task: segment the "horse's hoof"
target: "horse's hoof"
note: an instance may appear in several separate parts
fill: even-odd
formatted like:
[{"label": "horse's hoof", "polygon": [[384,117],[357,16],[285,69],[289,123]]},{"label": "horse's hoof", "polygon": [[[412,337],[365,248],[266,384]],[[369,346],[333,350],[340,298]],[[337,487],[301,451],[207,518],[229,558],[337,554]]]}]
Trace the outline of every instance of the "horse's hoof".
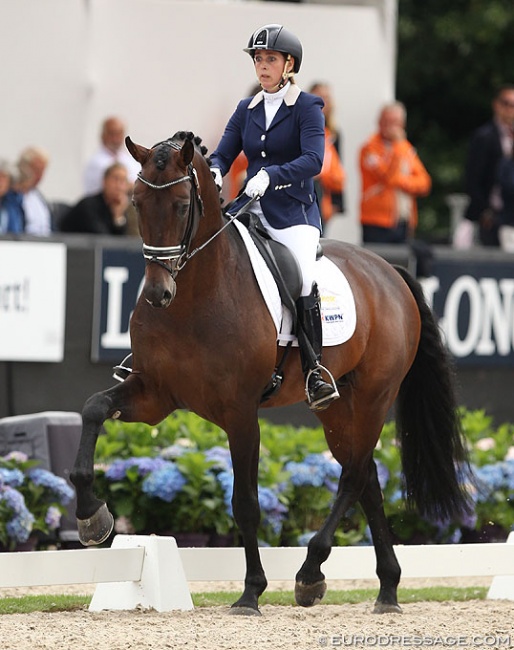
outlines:
[{"label": "horse's hoof", "polygon": [[247,606],[232,606],[229,612],[231,615],[252,616],[261,616],[261,612],[257,609]]},{"label": "horse's hoof", "polygon": [[310,607],[319,603],[325,594],[327,588],[325,580],[322,580],[312,584],[308,584],[301,582],[296,582],[295,587],[295,599],[297,604],[304,607]]},{"label": "horse's hoof", "polygon": [[390,603],[383,603],[376,601],[373,611],[374,614],[397,613],[401,614],[403,612],[401,608],[398,604]]},{"label": "horse's hoof", "polygon": [[79,539],[82,545],[87,546],[98,545],[104,542],[110,535],[114,527],[114,518],[104,503],[89,519],[77,519],[77,524]]}]

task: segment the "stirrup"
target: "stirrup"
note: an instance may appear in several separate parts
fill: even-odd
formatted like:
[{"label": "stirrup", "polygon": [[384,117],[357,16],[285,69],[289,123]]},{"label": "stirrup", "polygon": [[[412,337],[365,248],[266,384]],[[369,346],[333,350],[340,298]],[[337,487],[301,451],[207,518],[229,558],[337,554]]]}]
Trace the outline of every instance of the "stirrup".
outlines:
[{"label": "stirrup", "polygon": [[132,372],[132,368],[126,365],[125,364],[132,354],[128,354],[123,360],[120,364],[113,367],[114,371],[112,377],[118,381],[121,382],[125,381]]},{"label": "stirrup", "polygon": [[[308,371],[305,378],[305,391],[307,400],[309,407],[312,411],[321,411],[326,409],[334,401],[340,397],[335,380],[331,372],[324,366],[318,363],[316,366]],[[319,371],[320,373],[323,371],[327,374],[330,380],[330,384],[333,391],[317,399],[313,399],[309,391],[309,381],[313,373]]]}]

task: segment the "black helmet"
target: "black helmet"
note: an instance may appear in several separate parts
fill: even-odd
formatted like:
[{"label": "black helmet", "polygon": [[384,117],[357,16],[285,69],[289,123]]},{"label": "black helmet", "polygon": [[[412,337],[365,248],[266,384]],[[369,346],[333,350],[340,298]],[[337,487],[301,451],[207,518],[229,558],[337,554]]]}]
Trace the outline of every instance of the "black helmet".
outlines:
[{"label": "black helmet", "polygon": [[243,50],[253,57],[256,49],[260,49],[277,51],[285,54],[289,54],[294,57],[294,72],[297,73],[301,67],[303,49],[300,41],[294,34],[281,25],[277,24],[269,24],[260,28],[253,33],[249,41],[248,47]]}]

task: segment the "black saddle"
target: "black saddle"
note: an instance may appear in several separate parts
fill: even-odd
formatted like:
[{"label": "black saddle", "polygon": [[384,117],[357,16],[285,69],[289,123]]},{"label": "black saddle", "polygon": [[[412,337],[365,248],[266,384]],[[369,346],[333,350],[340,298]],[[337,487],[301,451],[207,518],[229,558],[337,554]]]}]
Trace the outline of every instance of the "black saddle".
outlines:
[{"label": "black saddle", "polygon": [[[290,310],[293,317],[293,322],[296,323],[296,301],[300,296],[303,282],[301,269],[295,255],[284,245],[272,239],[257,216],[251,213],[244,213],[236,218],[247,228],[251,237],[266,263],[276,282],[282,303]],[[317,260],[324,254],[320,244],[317,254]]]}]

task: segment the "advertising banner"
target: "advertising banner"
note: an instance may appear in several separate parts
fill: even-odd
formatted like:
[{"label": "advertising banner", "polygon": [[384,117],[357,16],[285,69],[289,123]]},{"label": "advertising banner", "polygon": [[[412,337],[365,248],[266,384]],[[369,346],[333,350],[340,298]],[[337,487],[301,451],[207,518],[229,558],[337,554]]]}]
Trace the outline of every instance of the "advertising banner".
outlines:
[{"label": "advertising banner", "polygon": [[[506,261],[466,261],[447,258],[434,260],[434,275],[422,281],[425,296],[437,317],[448,348],[457,365],[496,366],[514,366],[514,264]],[[141,253],[135,251],[103,250],[100,254],[96,285],[100,291],[100,297],[95,303],[101,308],[95,316],[95,339],[93,343],[93,360],[119,362],[130,350],[129,319],[142,286],[144,263]]]},{"label": "advertising banner", "polygon": [[144,259],[141,252],[118,249],[97,248],[96,255],[95,290],[96,294],[93,327],[92,360],[96,362],[108,362],[119,363],[130,351],[130,337],[129,328],[130,318],[143,284],[144,278]]},{"label": "advertising banner", "polygon": [[514,263],[506,261],[468,261],[445,259],[436,261],[433,276],[424,280],[422,284],[428,302],[439,318],[439,324],[444,334],[447,346],[458,365],[492,366],[514,366]]},{"label": "advertising banner", "polygon": [[61,362],[64,357],[64,349],[66,282],[66,246],[61,243],[0,241],[0,361]]}]

